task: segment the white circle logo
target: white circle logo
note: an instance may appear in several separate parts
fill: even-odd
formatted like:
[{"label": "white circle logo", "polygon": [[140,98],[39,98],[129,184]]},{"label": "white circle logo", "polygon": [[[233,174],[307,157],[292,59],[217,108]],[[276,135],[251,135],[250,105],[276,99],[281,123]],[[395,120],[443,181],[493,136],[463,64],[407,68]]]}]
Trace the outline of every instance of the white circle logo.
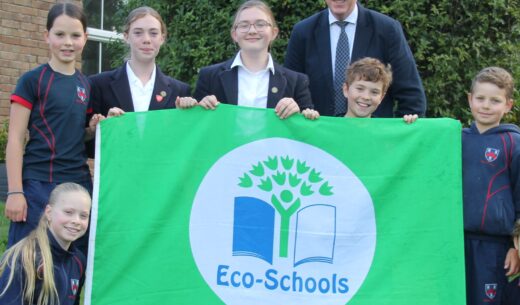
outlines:
[{"label": "white circle logo", "polygon": [[373,259],[376,241],[376,225],[373,205],[370,195],[359,179],[342,163],[325,151],[304,143],[282,138],[269,138],[246,144],[231,151],[218,160],[207,173],[197,191],[192,208],[190,222],[190,242],[195,261],[202,276],[214,292],[228,305],[296,304],[301,305],[330,304],[345,304],[355,295],[366,277]]}]

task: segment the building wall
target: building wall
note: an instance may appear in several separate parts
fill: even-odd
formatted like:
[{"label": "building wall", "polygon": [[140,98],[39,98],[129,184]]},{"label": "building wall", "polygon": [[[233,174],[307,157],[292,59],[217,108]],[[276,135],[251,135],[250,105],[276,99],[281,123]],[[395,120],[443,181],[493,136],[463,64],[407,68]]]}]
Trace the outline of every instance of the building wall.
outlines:
[{"label": "building wall", "polygon": [[[48,47],[43,38],[43,34],[45,30],[46,18],[49,8],[58,1],[14,0],[0,0],[0,121],[8,117],[9,113],[10,100],[10,96],[16,85],[18,78],[25,72],[38,66],[48,61]],[[72,1],[80,4],[82,1]]]}]

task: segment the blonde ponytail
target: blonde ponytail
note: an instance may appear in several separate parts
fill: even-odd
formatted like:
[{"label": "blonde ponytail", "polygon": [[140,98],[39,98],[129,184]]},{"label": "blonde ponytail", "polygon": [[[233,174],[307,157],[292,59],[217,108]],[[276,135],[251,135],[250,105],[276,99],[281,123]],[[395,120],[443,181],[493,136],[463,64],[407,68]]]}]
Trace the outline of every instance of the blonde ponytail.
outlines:
[{"label": "blonde ponytail", "polygon": [[17,264],[21,264],[21,268],[25,277],[23,293],[23,300],[29,304],[34,304],[36,281],[42,279],[42,288],[36,304],[41,305],[53,305],[58,304],[58,296],[54,280],[53,262],[47,230],[49,225],[46,218],[42,217],[37,228],[26,237],[6,251],[0,262],[0,274],[3,274],[7,266],[10,269],[8,281],[4,289],[0,294],[0,296],[4,294],[12,283],[14,279],[15,274],[20,268]]}]

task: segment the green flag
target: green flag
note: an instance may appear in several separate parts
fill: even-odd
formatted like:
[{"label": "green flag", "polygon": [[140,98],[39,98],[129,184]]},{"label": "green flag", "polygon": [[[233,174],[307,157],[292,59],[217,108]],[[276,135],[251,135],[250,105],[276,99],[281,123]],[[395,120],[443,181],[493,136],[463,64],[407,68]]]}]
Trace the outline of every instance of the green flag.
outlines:
[{"label": "green flag", "polygon": [[322,117],[316,121],[308,121],[298,114],[281,121],[272,110],[220,105],[214,112],[199,108],[133,113],[103,121],[97,138],[96,171],[87,280],[86,303],[96,305],[170,304],[209,305],[213,304],[248,305],[282,304],[313,305],[326,304],[465,305],[463,244],[460,124],[452,119],[421,119],[409,126],[400,119],[353,119]]}]

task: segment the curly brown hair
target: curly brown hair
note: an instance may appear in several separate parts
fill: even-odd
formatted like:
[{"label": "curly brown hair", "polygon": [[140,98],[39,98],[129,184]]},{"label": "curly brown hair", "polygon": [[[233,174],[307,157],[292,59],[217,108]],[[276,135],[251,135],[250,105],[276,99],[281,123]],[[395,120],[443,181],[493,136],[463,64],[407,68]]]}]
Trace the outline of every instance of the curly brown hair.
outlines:
[{"label": "curly brown hair", "polygon": [[353,82],[361,80],[365,81],[376,82],[382,81],[383,85],[382,92],[386,92],[390,85],[392,81],[392,72],[391,67],[389,64],[385,66],[380,60],[374,58],[366,57],[356,61],[349,66],[346,72],[346,82],[348,86],[351,86]]}]

